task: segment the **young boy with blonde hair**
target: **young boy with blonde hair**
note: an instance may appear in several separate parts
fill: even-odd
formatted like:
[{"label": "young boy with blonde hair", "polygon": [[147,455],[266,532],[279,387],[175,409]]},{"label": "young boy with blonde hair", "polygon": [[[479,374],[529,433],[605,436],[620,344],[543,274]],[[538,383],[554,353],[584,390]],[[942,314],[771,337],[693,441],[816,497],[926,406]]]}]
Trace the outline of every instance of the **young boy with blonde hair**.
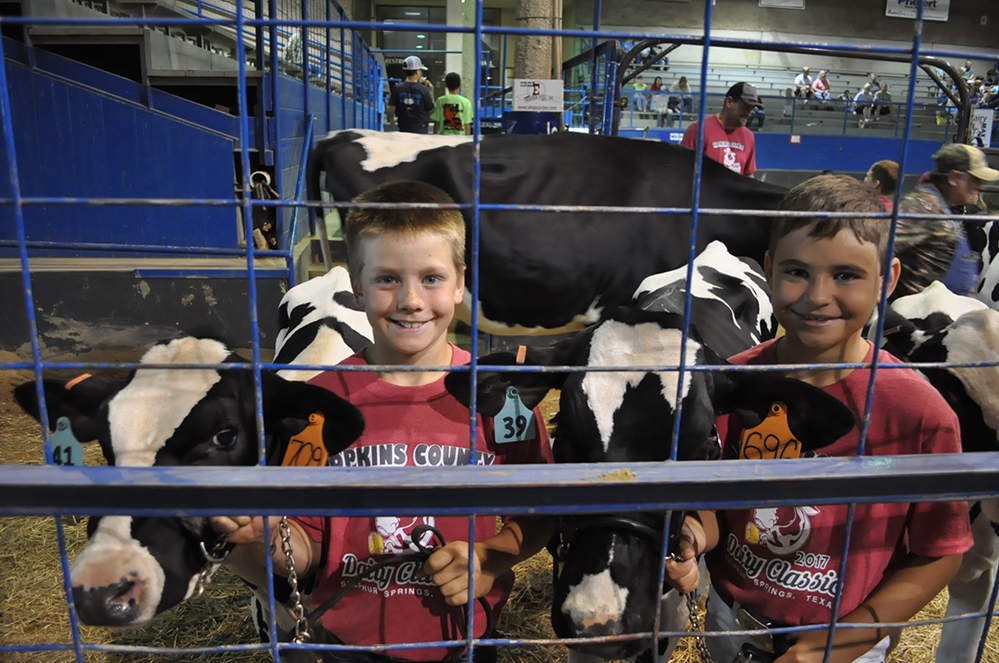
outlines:
[{"label": "young boy with blonde hair", "polygon": [[[679,562],[667,561],[669,579],[680,591],[694,591],[699,580],[696,557],[704,552],[711,580],[706,629],[720,631],[829,623],[837,586],[843,584],[838,622],[875,623],[908,621],[953,578],[971,541],[966,502],[857,504],[845,577],[839,578],[848,509],[847,504],[696,512],[684,521]],[[871,363],[875,349],[862,333],[885,288],[891,293],[899,276],[899,261],[893,258],[885,281],[889,222],[882,219],[796,217],[775,220],[764,268],[776,317],[787,333],[731,358],[732,364],[771,364]],[[864,456],[961,452],[958,419],[937,391],[910,369],[878,369]],[[852,177],[829,175],[814,178],[791,190],[780,207],[785,210],[870,213],[885,211],[876,193]],[[857,456],[870,369],[818,368],[792,372],[794,377],[825,390],[851,408],[858,423],[848,435],[816,452],[822,456]],[[753,641],[745,635],[705,639],[715,661],[732,661],[745,642],[773,651],[778,662],[822,661],[829,631],[821,629]],[[837,629],[830,660],[834,663],[885,661],[889,643],[887,628]],[[725,416],[717,421],[724,459],[737,458],[745,434],[737,417]],[[892,355],[880,350],[878,364],[900,363]]]},{"label": "young boy with blonde hair", "polygon": [[[345,217],[344,234],[354,295],[373,328],[373,343],[341,364],[386,366],[379,372],[324,372],[311,380],[350,401],[364,413],[366,425],[363,435],[353,446],[329,460],[333,466],[456,466],[470,463],[469,410],[446,392],[443,379],[448,366],[469,364],[470,354],[447,341],[447,331],[464,291],[465,224],[459,210],[432,208],[355,208]],[[332,596],[363,569],[390,556],[433,544],[429,534],[413,536],[413,528],[423,524],[438,528],[447,540],[421,567],[413,563],[387,567],[348,592],[337,605],[322,616],[322,626],[337,640],[356,646],[458,639],[464,626],[462,613],[451,608],[471,602],[467,594],[469,561],[468,520],[464,517],[399,517],[387,514],[371,518],[315,517],[289,519],[297,573],[318,575],[313,597],[317,606]],[[512,566],[541,549],[553,532],[552,520],[513,516],[497,534],[493,517],[476,519],[474,590],[477,597],[485,596],[495,615],[508,598],[513,581]],[[541,413],[534,411],[535,423],[510,435],[495,429],[492,419],[477,417],[476,464],[544,463],[553,460]],[[416,182],[387,183],[357,197],[354,202],[454,204],[450,196],[435,187]],[[324,661],[447,660],[452,649],[426,648],[388,651],[389,656],[365,652],[325,652]],[[261,518],[219,519],[218,529],[231,532],[229,541],[249,544],[258,563],[265,561]],[[272,546],[275,571],[282,572],[286,565],[278,538]],[[474,600],[478,638],[486,621],[482,606]],[[398,371],[394,366],[445,367],[444,370]],[[476,649],[475,660],[489,660],[492,651]],[[272,533],[281,519],[271,519]]]}]

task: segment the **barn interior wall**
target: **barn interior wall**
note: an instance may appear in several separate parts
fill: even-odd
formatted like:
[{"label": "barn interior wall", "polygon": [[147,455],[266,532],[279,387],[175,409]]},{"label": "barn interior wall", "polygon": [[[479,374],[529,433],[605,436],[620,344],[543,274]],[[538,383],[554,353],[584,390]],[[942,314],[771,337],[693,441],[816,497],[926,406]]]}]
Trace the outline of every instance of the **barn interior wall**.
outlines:
[{"label": "barn interior wall", "polygon": [[[871,44],[911,46],[915,21],[886,17],[886,0],[808,0],[804,10],[760,8],[758,0],[727,0],[714,5],[712,17],[712,33],[717,36],[758,39],[773,42],[814,41],[820,36],[822,42],[843,41],[858,45]],[[975,64],[982,73],[995,62],[996,46],[995,32],[999,14],[995,0],[963,0],[951,2],[948,22],[924,21],[923,48],[978,52],[983,56]],[[601,25],[604,29],[653,33],[660,29],[671,34],[703,35],[704,5],[701,1],[666,0],[617,0],[602,3]],[[814,69],[862,70],[866,67],[859,61],[831,61],[827,58],[767,53],[750,49],[712,49],[710,61],[720,63],[779,66],[795,69],[807,63]],[[593,0],[577,0],[573,27],[587,29],[593,26]],[[684,45],[670,58],[685,62],[700,62],[701,48]],[[886,65],[886,71],[906,72],[905,65]],[[980,23],[984,15],[987,24]]]}]

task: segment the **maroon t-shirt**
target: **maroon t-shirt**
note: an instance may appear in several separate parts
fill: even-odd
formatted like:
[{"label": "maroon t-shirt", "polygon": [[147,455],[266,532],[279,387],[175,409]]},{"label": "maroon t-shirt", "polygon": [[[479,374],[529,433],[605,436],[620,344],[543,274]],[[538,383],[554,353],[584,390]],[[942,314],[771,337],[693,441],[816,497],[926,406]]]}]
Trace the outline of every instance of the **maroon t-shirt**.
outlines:
[{"label": "maroon t-shirt", "polygon": [[[704,145],[704,154],[735,172],[749,176],[757,170],[755,158],[755,138],[752,132],[744,127],[739,127],[730,132],[723,127],[716,115],[705,118]],[[698,123],[694,122],[685,131],[681,144],[691,149],[696,149]]]},{"label": "maroon t-shirt", "polygon": [[[720,534],[718,546],[706,556],[712,582],[751,611],[790,626],[829,622],[844,540],[847,505],[823,505],[756,509],[745,511],[718,511]],[[966,552],[972,543],[966,502],[857,504],[852,532],[845,585],[839,618],[853,611],[873,592],[905,550],[921,556],[936,557]],[[909,369],[887,369],[878,371],[865,455],[878,456],[961,452],[957,416],[929,383]],[[822,390],[846,404],[854,413],[858,423],[850,433],[815,453],[836,458],[857,455],[860,427],[870,372],[861,368]],[[740,419],[734,414],[717,418],[724,459],[737,459],[743,431]],[[776,365],[776,341],[768,341],[730,359],[733,364]],[[885,364],[900,362],[887,352],[880,351],[879,362]],[[873,344],[864,362],[873,360]]]},{"label": "maroon t-shirt", "polygon": [[[314,377],[310,383],[325,387],[360,408],[366,419],[364,434],[350,448],[330,458],[333,467],[402,466],[452,466],[469,464],[469,410],[446,392],[442,378],[430,384],[413,387],[394,385],[369,372],[329,372]],[[366,645],[437,641],[461,638],[449,608],[431,579],[414,577],[422,564],[409,562],[387,567],[357,585],[321,618],[324,627],[348,644]],[[468,517],[398,516],[387,514],[377,517],[296,518],[315,541],[322,542],[324,529],[329,522],[330,532],[326,568],[318,570],[320,581],[312,596],[318,606],[367,566],[393,555],[415,550],[410,537],[414,527],[426,523],[440,530],[448,542],[468,540]],[[540,412],[535,408],[536,434],[530,440],[496,443],[492,418],[477,417],[476,464],[552,463],[550,444]],[[496,615],[508,598],[513,582],[512,572],[499,577],[486,597]],[[440,661],[448,655],[446,648],[393,650],[390,655],[417,661]],[[476,541],[496,534],[496,519],[486,516],[476,518]],[[469,364],[471,354],[452,345],[452,365]],[[481,636],[486,617],[476,601],[476,636]],[[341,362],[346,365],[367,365],[361,352]]]}]

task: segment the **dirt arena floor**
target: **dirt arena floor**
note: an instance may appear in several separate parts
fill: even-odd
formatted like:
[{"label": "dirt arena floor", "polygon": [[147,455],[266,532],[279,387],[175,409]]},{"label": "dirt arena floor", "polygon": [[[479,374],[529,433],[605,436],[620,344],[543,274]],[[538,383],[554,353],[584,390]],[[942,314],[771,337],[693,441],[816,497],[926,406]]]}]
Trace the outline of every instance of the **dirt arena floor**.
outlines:
[{"label": "dirt arena floor", "polygon": [[[74,661],[54,518],[0,518],[0,644],[29,646],[56,643],[69,645],[66,649],[0,654],[0,663],[32,663]],[[82,642],[127,647],[216,647],[255,643],[255,632],[249,620],[249,593],[237,578],[223,569],[218,573],[202,599],[179,606],[141,629],[127,630],[80,626]],[[517,567],[517,584],[497,627],[502,636],[535,639],[553,638],[549,617],[551,597],[551,558],[544,552]],[[38,425],[12,402],[10,387],[31,377],[27,372],[0,371],[0,464],[37,464],[43,461]],[[200,662],[253,663],[271,660],[268,652],[254,651],[175,655],[132,653],[127,651],[83,653],[87,663],[140,663],[169,660]],[[892,663],[932,663],[940,627],[931,625],[905,628],[900,643],[891,656]],[[501,648],[500,663],[553,663],[566,660],[566,648],[552,645]],[[85,542],[85,522],[62,519],[70,560]],[[994,620],[983,662],[999,663],[999,620]],[[672,660],[681,663],[701,663],[691,639],[683,639]],[[946,604],[946,590],[916,618],[929,619],[941,617]],[[87,464],[103,463],[96,445],[87,446]],[[542,405],[548,415],[558,407],[553,396]]]}]

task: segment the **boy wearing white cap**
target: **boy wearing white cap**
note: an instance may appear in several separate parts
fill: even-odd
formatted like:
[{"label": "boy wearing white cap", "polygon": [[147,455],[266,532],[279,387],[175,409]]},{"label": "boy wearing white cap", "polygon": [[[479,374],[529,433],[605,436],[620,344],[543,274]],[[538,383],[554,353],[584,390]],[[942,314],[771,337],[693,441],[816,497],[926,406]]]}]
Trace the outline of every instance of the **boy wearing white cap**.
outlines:
[{"label": "boy wearing white cap", "polygon": [[[971,291],[977,280],[977,255],[971,251],[960,220],[906,219],[899,218],[896,232],[895,253],[902,263],[902,272],[894,297],[918,293],[935,280],[940,280],[955,293],[965,295]],[[901,200],[899,212],[915,214],[965,214],[978,212],[977,204],[983,184],[999,180],[999,171],[990,167],[984,152],[972,146],[958,143],[950,143],[942,147],[933,157],[935,169],[928,174],[928,181]]]},{"label": "boy wearing white cap", "polygon": [[395,85],[391,91],[386,111],[386,123],[391,124],[397,115],[399,131],[424,134],[428,133],[430,113],[434,108],[434,102],[429,85],[421,82],[423,66],[419,56],[409,56],[404,60],[405,81]]}]

